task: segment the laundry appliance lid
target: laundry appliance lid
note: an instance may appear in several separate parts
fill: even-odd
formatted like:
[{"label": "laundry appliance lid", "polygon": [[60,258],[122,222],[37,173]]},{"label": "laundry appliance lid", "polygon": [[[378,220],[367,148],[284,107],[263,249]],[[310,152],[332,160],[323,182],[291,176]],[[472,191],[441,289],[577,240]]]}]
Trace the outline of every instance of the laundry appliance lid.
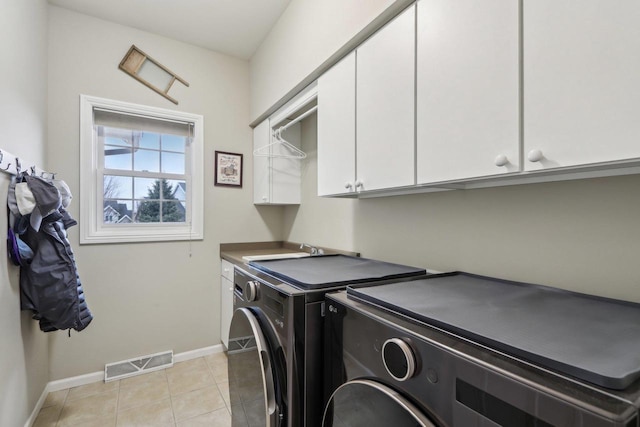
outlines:
[{"label": "laundry appliance lid", "polygon": [[459,272],[428,276],[422,279],[370,287],[347,287],[347,294],[359,300],[418,320],[500,351],[600,386],[613,389],[624,389],[640,377],[640,304],[603,298],[542,286],[502,280]]},{"label": "laundry appliance lid", "polygon": [[297,287],[304,289],[319,289],[351,284],[365,283],[381,280],[388,280],[425,275],[426,269],[364,258],[336,254],[287,259],[258,261],[249,262],[250,266]]}]

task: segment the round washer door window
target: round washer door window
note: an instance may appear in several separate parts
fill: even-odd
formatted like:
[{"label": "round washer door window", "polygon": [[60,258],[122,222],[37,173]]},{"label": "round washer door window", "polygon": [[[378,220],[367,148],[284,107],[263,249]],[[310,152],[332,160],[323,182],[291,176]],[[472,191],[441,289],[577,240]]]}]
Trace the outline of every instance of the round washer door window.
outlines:
[{"label": "round washer door window", "polygon": [[233,425],[252,425],[270,427],[277,426],[279,418],[275,395],[274,379],[272,369],[272,362],[267,342],[257,319],[248,308],[238,308],[234,313],[230,328],[228,355],[228,369]]},{"label": "round washer door window", "polygon": [[333,393],[325,411],[322,427],[435,427],[427,416],[420,411],[417,407],[391,388],[371,380],[353,380],[342,385]]}]

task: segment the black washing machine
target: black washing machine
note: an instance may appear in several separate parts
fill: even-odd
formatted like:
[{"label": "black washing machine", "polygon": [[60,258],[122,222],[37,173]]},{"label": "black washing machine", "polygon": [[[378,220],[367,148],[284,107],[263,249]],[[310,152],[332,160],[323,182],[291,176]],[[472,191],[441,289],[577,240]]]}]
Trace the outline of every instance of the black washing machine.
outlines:
[{"label": "black washing machine", "polygon": [[228,352],[229,381],[233,427],[315,427],[321,424],[323,405],[323,366],[325,293],[345,288],[347,284],[395,281],[425,275],[425,269],[342,255],[327,255],[303,258],[255,262],[235,267],[234,313],[230,328]]},{"label": "black washing machine", "polygon": [[449,273],[401,283],[349,288],[343,291],[326,295],[326,374],[324,427],[484,426],[520,427],[527,426],[624,427],[639,426],[640,386],[640,305],[598,298],[539,286],[505,281],[462,273]]}]

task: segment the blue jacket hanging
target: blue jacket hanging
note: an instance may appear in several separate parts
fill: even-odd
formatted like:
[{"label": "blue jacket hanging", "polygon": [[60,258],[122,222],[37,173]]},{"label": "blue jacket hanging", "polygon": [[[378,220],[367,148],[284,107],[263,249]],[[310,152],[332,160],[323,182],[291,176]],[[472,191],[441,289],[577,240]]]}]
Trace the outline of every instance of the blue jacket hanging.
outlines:
[{"label": "blue jacket hanging", "polygon": [[93,317],[87,306],[71,246],[67,237],[67,229],[77,223],[64,208],[60,193],[54,184],[38,177],[21,174],[10,188],[9,201],[10,210],[15,217],[14,231],[33,252],[30,262],[22,262],[20,270],[21,310],[32,310],[34,319],[39,320],[41,330],[46,332],[70,329],[81,331],[90,323]]}]

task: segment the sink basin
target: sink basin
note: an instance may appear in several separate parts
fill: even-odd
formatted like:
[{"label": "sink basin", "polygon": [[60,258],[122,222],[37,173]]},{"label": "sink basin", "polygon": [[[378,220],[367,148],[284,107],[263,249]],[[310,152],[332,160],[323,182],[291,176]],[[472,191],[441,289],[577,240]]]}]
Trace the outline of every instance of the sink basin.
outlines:
[{"label": "sink basin", "polygon": [[248,262],[253,261],[259,261],[279,259],[299,258],[306,257],[310,256],[310,253],[304,252],[295,252],[293,253],[286,253],[264,254],[260,255],[242,256],[243,260]]}]

